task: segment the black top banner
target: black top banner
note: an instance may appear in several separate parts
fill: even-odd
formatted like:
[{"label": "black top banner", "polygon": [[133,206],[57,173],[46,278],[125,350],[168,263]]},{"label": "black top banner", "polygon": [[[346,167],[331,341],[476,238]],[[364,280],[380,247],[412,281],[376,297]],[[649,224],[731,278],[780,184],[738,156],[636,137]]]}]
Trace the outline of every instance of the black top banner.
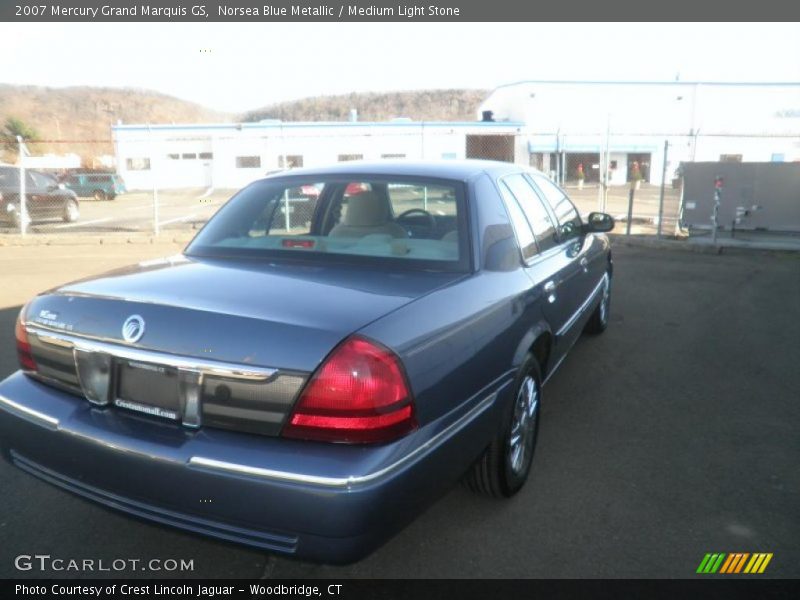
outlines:
[{"label": "black top banner", "polygon": [[551,0],[427,0],[418,1],[354,0],[303,1],[291,0],[153,0],[144,2],[135,0],[3,0],[0,4],[0,20],[26,22],[263,22],[399,22],[408,21],[427,22],[608,21],[640,22],[645,21],[787,21],[800,20],[800,3],[783,0],[761,0],[756,3],[725,0],[671,0],[667,2],[643,2],[639,0],[573,0],[569,2],[555,2]]}]

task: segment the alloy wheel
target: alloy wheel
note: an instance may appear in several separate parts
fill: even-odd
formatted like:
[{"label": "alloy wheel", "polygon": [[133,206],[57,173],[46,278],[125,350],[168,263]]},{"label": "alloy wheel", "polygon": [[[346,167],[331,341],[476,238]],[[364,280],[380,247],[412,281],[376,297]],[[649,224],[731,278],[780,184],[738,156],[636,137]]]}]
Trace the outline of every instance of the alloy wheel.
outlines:
[{"label": "alloy wheel", "polygon": [[511,468],[515,474],[520,475],[525,473],[532,458],[536,432],[536,422],[538,417],[539,397],[539,390],[535,379],[528,374],[521,383],[514,407],[514,414],[508,444],[508,456]]}]

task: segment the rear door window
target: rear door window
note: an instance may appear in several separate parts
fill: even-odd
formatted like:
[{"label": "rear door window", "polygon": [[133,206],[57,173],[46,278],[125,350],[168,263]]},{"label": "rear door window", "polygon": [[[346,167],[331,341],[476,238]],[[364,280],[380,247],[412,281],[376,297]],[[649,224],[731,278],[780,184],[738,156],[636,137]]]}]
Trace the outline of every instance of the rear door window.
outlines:
[{"label": "rear door window", "polygon": [[515,174],[502,179],[519,203],[534,233],[540,252],[543,252],[557,245],[555,226],[541,199],[527,180],[522,174]]},{"label": "rear door window", "polygon": [[505,183],[501,182],[499,187],[512,223],[522,255],[523,259],[527,260],[537,253],[537,248],[535,239],[531,228],[526,217],[513,194]]}]

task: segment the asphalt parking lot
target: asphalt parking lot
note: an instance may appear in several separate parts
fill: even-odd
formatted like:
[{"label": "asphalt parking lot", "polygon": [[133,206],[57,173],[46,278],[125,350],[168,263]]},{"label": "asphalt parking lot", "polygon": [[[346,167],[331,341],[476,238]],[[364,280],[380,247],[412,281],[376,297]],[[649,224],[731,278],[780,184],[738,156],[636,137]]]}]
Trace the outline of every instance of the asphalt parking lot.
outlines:
[{"label": "asphalt parking lot", "polygon": [[[512,501],[489,500],[457,486],[387,544],[365,560],[347,567],[311,565],[137,521],[72,496],[4,464],[0,465],[0,537],[0,577],[82,576],[293,577],[691,577],[707,552],[771,552],[775,555],[764,576],[800,577],[800,343],[800,254],[735,253],[722,255],[620,246],[616,249],[611,324],[604,336],[581,339],[545,389],[539,444],[530,481]],[[194,571],[171,573],[147,571],[100,573],[17,571],[13,559],[20,554],[46,554],[63,558],[172,558],[194,560]],[[14,286],[15,276],[28,270],[18,254],[0,248],[4,304],[0,307],[0,376],[16,370],[12,328],[22,295]],[[47,254],[49,266],[24,285],[42,289],[71,278],[79,262],[82,275],[91,268],[91,249],[30,247],[31,261]],[[162,249],[149,246],[129,246],[130,263]],[[105,257],[102,266],[127,257]]]}]

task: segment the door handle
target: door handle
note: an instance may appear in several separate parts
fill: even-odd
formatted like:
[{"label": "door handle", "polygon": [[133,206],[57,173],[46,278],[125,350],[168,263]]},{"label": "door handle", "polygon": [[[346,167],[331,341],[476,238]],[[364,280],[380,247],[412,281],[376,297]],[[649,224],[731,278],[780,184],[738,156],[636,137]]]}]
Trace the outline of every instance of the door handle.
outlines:
[{"label": "door handle", "polygon": [[588,272],[588,260],[586,257],[582,257],[579,263],[585,273]]},{"label": "door handle", "polygon": [[556,293],[555,295],[556,286],[555,282],[551,280],[545,283],[543,287],[544,292],[547,296],[547,301],[550,303],[554,303],[556,299]]}]

